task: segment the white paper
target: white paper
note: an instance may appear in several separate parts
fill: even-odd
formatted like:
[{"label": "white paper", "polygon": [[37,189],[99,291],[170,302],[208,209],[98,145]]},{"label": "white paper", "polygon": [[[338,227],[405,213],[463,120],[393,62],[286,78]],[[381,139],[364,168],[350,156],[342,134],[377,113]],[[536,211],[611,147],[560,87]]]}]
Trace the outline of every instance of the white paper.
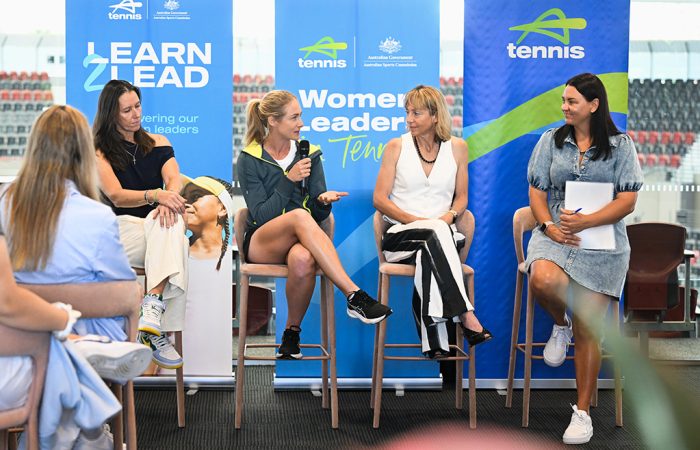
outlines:
[{"label": "white paper", "polygon": [[[613,200],[614,189],[612,183],[583,182],[571,181],[566,181],[565,209],[574,211],[580,208],[580,214],[591,214],[596,212],[608,204]],[[579,248],[602,250],[611,249],[615,249],[615,243],[614,226],[611,224],[586,229],[576,234],[581,240],[579,244]]]}]

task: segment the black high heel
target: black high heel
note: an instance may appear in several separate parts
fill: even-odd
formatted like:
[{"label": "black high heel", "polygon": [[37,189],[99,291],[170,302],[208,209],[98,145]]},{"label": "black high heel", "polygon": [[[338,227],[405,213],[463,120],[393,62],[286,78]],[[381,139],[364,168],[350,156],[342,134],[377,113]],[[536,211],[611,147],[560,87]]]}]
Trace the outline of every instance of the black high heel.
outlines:
[{"label": "black high heel", "polygon": [[461,327],[464,335],[466,339],[470,346],[475,346],[482,343],[494,338],[490,331],[483,327],[482,332],[477,332],[470,329],[466,327],[460,322],[459,324]]}]

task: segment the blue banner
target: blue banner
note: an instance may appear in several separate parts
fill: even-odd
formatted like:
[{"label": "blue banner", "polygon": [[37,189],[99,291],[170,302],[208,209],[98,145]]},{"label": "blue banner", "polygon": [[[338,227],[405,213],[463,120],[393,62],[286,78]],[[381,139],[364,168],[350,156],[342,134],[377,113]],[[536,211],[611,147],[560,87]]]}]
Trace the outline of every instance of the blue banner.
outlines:
[{"label": "blue banner", "polygon": [[124,79],[141,88],[143,105],[142,125],[148,132],[165,135],[172,143],[182,172],[193,176],[213,175],[230,181],[232,176],[232,2],[181,0],[66,0],[66,76],[67,102],[81,110],[92,122],[101,88],[111,79]]},{"label": "blue banner", "polygon": [[[621,129],[625,128],[627,108],[627,79],[629,36],[629,0],[582,1],[566,0],[544,0],[521,2],[494,0],[489,2],[469,1],[465,3],[464,70],[464,135],[469,145],[470,159],[469,208],[476,216],[476,231],[468,262],[476,269],[476,309],[481,320],[498,338],[478,350],[477,373],[479,378],[506,378],[515,285],[516,261],[513,246],[512,217],[515,210],[528,204],[527,164],[533,148],[543,130],[563,124],[561,97],[566,80],[580,72],[596,73],[605,83],[614,120]],[[533,364],[533,376],[541,378],[573,378],[573,364],[569,362],[566,369],[552,369],[542,364]],[[547,341],[553,321],[538,309],[535,321],[535,341]],[[520,329],[523,342],[525,329],[523,312]],[[522,358],[520,358],[516,374],[522,374]]]},{"label": "blue banner", "polygon": [[[307,0],[295,2],[276,0],[276,37],[276,87],[294,92],[302,105],[305,127],[302,131],[303,138],[321,146],[328,190],[350,191],[350,195],[334,205],[333,211],[336,221],[335,242],[346,271],[358,285],[373,295],[377,287],[377,256],[372,227],[372,194],[384,146],[388,140],[406,132],[403,94],[418,84],[437,85],[439,78],[439,3],[431,0],[387,0],[379,2],[368,0]],[[345,297],[336,290],[336,324],[338,348],[338,375],[342,377],[371,377],[374,328],[349,318],[345,313]],[[410,311],[412,280],[396,280],[390,296],[395,313],[389,320],[387,342],[419,342]],[[395,364],[386,363],[386,376],[425,376],[437,374],[437,364]],[[319,365],[311,363],[288,363],[280,361],[276,376],[319,377]],[[313,342],[318,339],[319,321],[318,299],[316,295],[303,324],[302,342]],[[286,312],[283,283],[277,286],[278,340],[282,334]],[[419,31],[409,25],[420,23]]]}]

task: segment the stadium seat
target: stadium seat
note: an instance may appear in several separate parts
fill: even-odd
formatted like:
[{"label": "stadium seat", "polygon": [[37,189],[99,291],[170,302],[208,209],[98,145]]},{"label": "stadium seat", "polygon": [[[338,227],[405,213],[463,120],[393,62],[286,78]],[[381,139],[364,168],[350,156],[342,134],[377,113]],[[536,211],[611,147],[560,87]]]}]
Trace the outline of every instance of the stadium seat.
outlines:
[{"label": "stadium seat", "polygon": [[646,143],[648,139],[648,135],[647,131],[642,130],[638,130],[640,131],[637,131],[637,142],[642,145]]}]

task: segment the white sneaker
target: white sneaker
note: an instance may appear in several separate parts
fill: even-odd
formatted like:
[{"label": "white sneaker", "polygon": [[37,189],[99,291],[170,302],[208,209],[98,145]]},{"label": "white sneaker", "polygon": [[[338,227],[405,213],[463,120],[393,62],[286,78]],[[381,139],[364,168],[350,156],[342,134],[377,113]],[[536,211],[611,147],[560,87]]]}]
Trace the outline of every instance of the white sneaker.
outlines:
[{"label": "white sneaker", "polygon": [[578,410],[577,405],[571,405],[574,411],[572,415],[571,421],[563,436],[563,442],[566,444],[583,444],[588,443],[593,435],[592,421],[589,415],[584,411]]},{"label": "white sneaker", "polygon": [[148,294],[144,296],[141,308],[141,314],[139,319],[138,330],[144,332],[157,336],[161,336],[161,322],[163,313],[165,309],[165,303],[156,295]]},{"label": "white sneaker", "polygon": [[72,450],[109,450],[114,449],[113,436],[109,429],[105,423],[99,433],[94,439],[85,432],[81,430],[75,443]]},{"label": "white sneaker", "polygon": [[568,324],[564,326],[554,325],[551,336],[545,346],[543,354],[544,361],[548,366],[557,367],[561,365],[564,361],[573,335],[571,322],[568,316],[565,313],[565,319]]},{"label": "white sneaker", "polygon": [[82,354],[101,377],[122,384],[142,374],[151,362],[152,352],[150,348],[139,343],[127,342],[115,342],[104,336],[87,335],[73,341],[76,349]]},{"label": "white sneaker", "polygon": [[147,333],[140,332],[137,339],[141,343],[149,346],[152,351],[152,361],[159,366],[166,369],[177,369],[183,366],[183,360],[166,335],[154,336]]}]

